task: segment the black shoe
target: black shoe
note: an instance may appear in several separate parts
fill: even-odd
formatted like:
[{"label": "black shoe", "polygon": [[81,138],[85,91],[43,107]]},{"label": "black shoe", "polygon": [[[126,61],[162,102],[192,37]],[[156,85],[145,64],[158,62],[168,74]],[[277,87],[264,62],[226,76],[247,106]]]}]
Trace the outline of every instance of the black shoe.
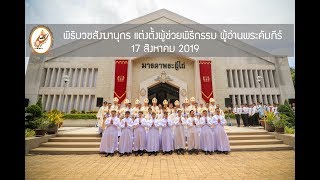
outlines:
[{"label": "black shoe", "polygon": [[151,156],[152,154],[153,153],[148,153],[148,156]]},{"label": "black shoe", "polygon": [[180,149],[180,152],[183,156],[184,154],[184,149]]},{"label": "black shoe", "polygon": [[208,153],[209,152],[205,151],[205,155],[208,155]]},{"label": "black shoe", "polygon": [[195,153],[197,156],[199,154],[198,150],[196,150]]},{"label": "black shoe", "polygon": [[125,153],[120,153],[119,157],[122,157],[124,154]]},{"label": "black shoe", "polygon": [[191,154],[194,152],[191,150],[189,150],[188,153]]},{"label": "black shoe", "polygon": [[114,155],[114,153],[111,153],[110,156],[113,157]]},{"label": "black shoe", "polygon": [[221,151],[217,151],[217,154],[221,154]]},{"label": "black shoe", "polygon": [[209,154],[212,155],[213,153],[213,151],[210,151]]},{"label": "black shoe", "polygon": [[127,156],[130,156],[131,154],[132,153],[127,153]]},{"label": "black shoe", "polygon": [[154,155],[157,156],[158,154],[158,152],[155,152]]},{"label": "black shoe", "polygon": [[177,154],[180,155],[181,154],[179,150],[177,150]]},{"label": "black shoe", "polygon": [[107,157],[111,154],[108,153],[104,156]]},{"label": "black shoe", "polygon": [[169,154],[172,155],[173,151],[170,151]]},{"label": "black shoe", "polygon": [[162,155],[165,155],[166,153],[167,152],[162,152]]},{"label": "black shoe", "polygon": [[142,153],[141,151],[140,156],[143,156],[143,152]]},{"label": "black shoe", "polygon": [[228,155],[230,153],[227,151],[222,152],[226,155]]}]

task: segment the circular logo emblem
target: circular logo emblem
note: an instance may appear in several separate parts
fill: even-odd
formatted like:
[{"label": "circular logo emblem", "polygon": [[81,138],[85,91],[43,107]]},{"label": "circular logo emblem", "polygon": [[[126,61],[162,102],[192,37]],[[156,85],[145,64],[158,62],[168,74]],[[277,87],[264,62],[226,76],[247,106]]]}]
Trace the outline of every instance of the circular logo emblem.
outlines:
[{"label": "circular logo emblem", "polygon": [[52,34],[48,27],[42,26],[38,26],[34,28],[33,28],[30,34],[29,38],[29,42],[30,46],[35,53],[42,54],[46,53],[51,47],[53,42],[53,39]]}]

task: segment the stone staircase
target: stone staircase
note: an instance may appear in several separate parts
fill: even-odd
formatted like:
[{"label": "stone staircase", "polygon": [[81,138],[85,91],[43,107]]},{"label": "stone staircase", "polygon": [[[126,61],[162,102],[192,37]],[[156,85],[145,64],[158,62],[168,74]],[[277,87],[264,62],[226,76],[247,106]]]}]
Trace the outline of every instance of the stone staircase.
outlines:
[{"label": "stone staircase", "polygon": [[[30,150],[30,154],[98,154],[101,137],[97,134],[58,134],[56,137],[49,139],[49,141],[40,145],[40,147]],[[229,132],[228,134],[232,152],[239,151],[263,151],[286,150],[290,150],[294,149],[291,146],[284,144],[282,140],[276,139],[274,135],[271,135],[266,132]]]}]

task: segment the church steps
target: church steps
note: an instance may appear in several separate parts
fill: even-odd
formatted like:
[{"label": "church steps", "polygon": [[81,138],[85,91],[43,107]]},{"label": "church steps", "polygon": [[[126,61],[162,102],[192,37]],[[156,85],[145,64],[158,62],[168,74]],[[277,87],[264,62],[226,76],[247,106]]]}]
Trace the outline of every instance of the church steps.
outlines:
[{"label": "church steps", "polygon": [[[99,149],[101,138],[99,134],[58,134],[56,137],[49,139],[49,141],[40,145],[40,147],[30,150],[30,154],[99,154]],[[284,145],[282,140],[276,139],[274,135],[269,134],[266,132],[263,131],[259,132],[229,132],[228,134],[230,142],[231,150],[232,152],[237,151],[262,151],[285,150],[290,150],[294,149],[290,146],[285,144]]]}]

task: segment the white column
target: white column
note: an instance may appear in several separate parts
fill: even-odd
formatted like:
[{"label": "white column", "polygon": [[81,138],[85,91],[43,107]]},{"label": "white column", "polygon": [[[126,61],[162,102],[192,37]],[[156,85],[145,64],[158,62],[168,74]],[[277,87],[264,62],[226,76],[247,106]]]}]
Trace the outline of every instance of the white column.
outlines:
[{"label": "white column", "polygon": [[273,105],[273,101],[271,93],[269,96],[269,102],[272,106]]},{"label": "white column", "polygon": [[63,106],[61,107],[63,107],[62,111],[65,112],[67,111],[68,104],[67,103],[68,95],[66,94],[64,94],[63,99]]},{"label": "white column", "polygon": [[258,104],[257,103],[257,99],[256,95],[253,95],[254,103]]},{"label": "white column", "polygon": [[59,79],[58,86],[59,87],[64,87],[64,81],[63,77],[66,75],[67,71],[67,69],[65,68],[61,68],[61,75]]},{"label": "white column", "polygon": [[54,93],[53,97],[50,109],[48,110],[53,110],[55,106],[56,100],[56,95]]},{"label": "white column", "polygon": [[248,95],[248,104],[252,104],[252,100],[251,95]]},{"label": "white column", "polygon": [[241,88],[244,88],[244,83],[242,70],[240,68],[239,73],[240,71],[239,77],[240,75],[240,82]]},{"label": "white column", "polygon": [[[131,100],[132,94],[132,59],[129,59],[128,62],[128,69],[127,76],[128,74],[127,79],[127,95],[126,93],[127,98]],[[139,90],[140,92],[140,89]]]},{"label": "white column", "polygon": [[60,110],[62,99],[62,95],[60,94],[56,96],[59,96],[57,106],[57,110],[59,110],[60,112],[61,108]]},{"label": "white column", "polygon": [[88,87],[89,86],[88,83],[89,85],[88,81],[89,69],[89,68],[86,68],[85,78],[84,87]]},{"label": "white column", "polygon": [[89,84],[90,84],[89,87],[93,87],[94,77],[94,68],[91,68],[91,74],[90,78],[91,80]]},{"label": "white column", "polygon": [[244,100],[243,98],[244,104],[248,104],[248,101],[245,94],[243,96]]},{"label": "white column", "polygon": [[275,86],[274,79],[273,75],[272,70],[268,70],[269,78],[270,76],[271,87],[274,88]]},{"label": "white column", "polygon": [[264,88],[266,87],[264,82],[263,72],[264,71],[260,70],[259,71],[260,76],[263,78],[261,81],[261,87]]},{"label": "white column", "polygon": [[48,88],[49,87],[53,87],[53,86],[54,82],[53,84],[55,73],[55,68],[52,68],[50,80]]},{"label": "white column", "polygon": [[258,95],[259,99],[259,102],[262,103],[263,102],[262,97],[262,95],[260,94]]},{"label": "white column", "polygon": [[234,86],[233,82],[232,69],[231,69],[228,71],[230,83],[230,87],[233,88]]},{"label": "white column", "polygon": [[274,95],[275,103],[279,104],[279,101],[277,95]]},{"label": "white column", "polygon": [[48,111],[49,107],[49,103],[51,99],[51,95],[49,95],[51,94],[47,95],[47,100],[45,106],[45,110]]},{"label": "white column", "polygon": [[81,107],[82,108],[80,109],[85,111],[85,95],[82,95],[83,99],[82,97]]},{"label": "white column", "polygon": [[258,70],[255,69],[254,72],[254,78],[255,84],[255,88],[259,88],[259,83],[257,81],[258,74]]},{"label": "white column", "polygon": [[45,83],[44,87],[48,87],[50,82],[50,77],[51,73],[49,72],[51,72],[51,68],[47,68],[46,76]]},{"label": "white column", "polygon": [[69,110],[72,111],[70,110],[74,109],[74,95],[71,95],[70,101],[70,105]]},{"label": "white column", "polygon": [[79,69],[75,68],[74,75],[73,76],[72,87],[77,87],[77,82],[78,74],[78,70]]},{"label": "white column", "polygon": [[236,104],[241,105],[241,95],[238,95],[237,101],[239,102]]},{"label": "white column", "polygon": [[249,88],[254,88],[255,87],[253,74],[253,70],[252,69],[248,70],[248,72],[250,77],[250,81],[251,87]]},{"label": "white column", "polygon": [[78,82],[79,86],[77,87],[84,87],[82,86],[83,78],[83,68],[81,68],[79,76],[79,81]]},{"label": "white column", "polygon": [[237,103],[236,102],[235,95],[232,95],[232,100],[233,106],[234,108]]},{"label": "white column", "polygon": [[250,88],[249,83],[248,70],[246,69],[244,70],[245,74],[246,86],[246,88],[249,88],[249,86]]},{"label": "white column", "polygon": [[54,87],[58,87],[59,85],[60,76],[61,72],[61,68],[57,68],[58,70],[55,82]]},{"label": "white column", "polygon": [[[197,59],[198,60],[194,60],[194,64],[195,72],[194,76],[195,78],[195,98],[197,102],[199,100],[201,102],[205,101],[202,99],[201,90],[200,74],[199,60]],[[212,64],[211,65],[212,67]],[[213,82],[212,83],[213,85]]]},{"label": "white column", "polygon": [[239,88],[239,84],[238,77],[237,69],[234,70],[235,74],[235,87],[238,88]]},{"label": "white column", "polygon": [[88,97],[88,108],[87,106],[88,111],[89,111],[93,110],[91,108],[91,100],[92,96],[91,98],[92,95],[89,94]]},{"label": "white column", "polygon": [[270,88],[270,83],[267,71],[269,70],[264,70],[263,73],[264,71],[264,76],[266,79],[265,80],[267,89],[268,88]]},{"label": "white column", "polygon": [[[71,68],[67,68],[69,69],[68,73],[69,81],[66,86],[66,87],[70,87],[72,82],[72,69]],[[63,83],[64,83],[64,82],[63,81]]]},{"label": "white column", "polygon": [[76,99],[75,104],[75,108],[77,111],[81,111],[79,109],[79,100],[80,96],[79,98],[80,95],[76,95],[77,96]]},{"label": "white column", "polygon": [[267,96],[265,93],[264,98],[264,104],[267,104],[268,103]]}]

